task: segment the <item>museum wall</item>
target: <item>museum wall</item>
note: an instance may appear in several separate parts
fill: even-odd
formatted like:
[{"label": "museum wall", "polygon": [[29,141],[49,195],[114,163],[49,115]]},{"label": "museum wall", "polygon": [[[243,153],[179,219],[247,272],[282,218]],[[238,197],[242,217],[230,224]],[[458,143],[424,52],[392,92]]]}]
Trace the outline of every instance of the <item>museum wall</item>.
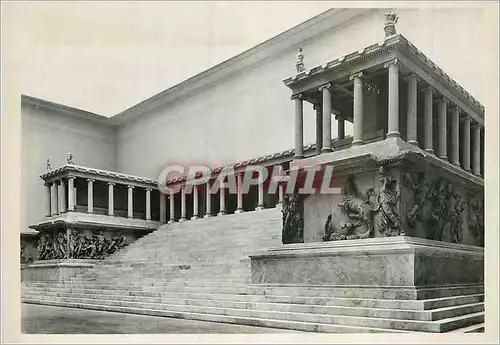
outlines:
[{"label": "museum wall", "polygon": [[[290,99],[290,91],[281,80],[293,74],[297,47],[293,46],[279,54],[272,56],[256,65],[215,83],[210,87],[193,92],[190,96],[176,101],[130,122],[118,129],[117,168],[124,172],[154,178],[164,166],[175,162],[223,164],[284,150],[294,146],[294,103]],[[428,8],[420,10],[397,10],[400,19],[396,28],[427,54],[447,72],[475,95],[482,92],[482,86],[465,66],[473,59],[476,63],[483,58],[474,47],[478,47],[478,37],[482,32],[481,28],[464,29],[456,27],[457,18],[479,22],[483,13],[477,9],[457,10]],[[384,9],[370,12],[335,31],[324,34],[301,44],[304,49],[304,61],[306,69],[380,41],[383,37]],[[304,107],[304,120],[305,144],[314,142],[315,125],[314,112],[311,105],[306,103]],[[459,41],[449,41],[450,36],[462,35]],[[334,139],[336,136],[336,121],[332,121]],[[352,133],[351,124],[348,124],[347,135]],[[459,60],[453,52],[462,51]]]},{"label": "museum wall", "polygon": [[99,123],[80,119],[65,113],[61,113],[22,103],[22,195],[21,202],[22,218],[21,231],[29,230],[27,226],[45,219],[46,189],[39,175],[46,170],[46,160],[49,159],[53,168],[66,164],[66,156],[69,151],[73,154],[75,164],[99,169],[116,170],[115,157],[115,132]]}]

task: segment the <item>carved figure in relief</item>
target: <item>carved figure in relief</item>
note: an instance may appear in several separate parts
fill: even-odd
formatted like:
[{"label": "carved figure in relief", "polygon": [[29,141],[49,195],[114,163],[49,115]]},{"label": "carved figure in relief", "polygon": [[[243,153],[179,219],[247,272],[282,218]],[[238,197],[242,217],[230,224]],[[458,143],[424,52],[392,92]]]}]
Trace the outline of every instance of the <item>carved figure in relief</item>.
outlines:
[{"label": "carved figure in relief", "polygon": [[449,215],[448,217],[450,206],[448,201],[452,194],[452,185],[447,183],[444,179],[440,178],[432,182],[428,192],[427,192],[423,207],[422,216],[422,221],[427,233],[427,239],[442,240],[443,236],[444,228],[448,221]]},{"label": "carved figure in relief", "polygon": [[296,192],[292,195],[285,195],[283,199],[282,219],[283,219],[282,241],[284,244],[291,243],[303,243],[303,229],[304,225],[303,218],[303,213],[302,204]]},{"label": "carved figure in relief", "polygon": [[365,194],[361,193],[358,188],[356,183],[356,179],[354,175],[349,175],[344,186],[344,193],[342,201],[337,205],[350,220],[341,225],[338,231],[335,231],[332,221],[332,215],[329,215],[325,223],[325,234],[322,241],[327,241],[351,239],[356,239],[372,237],[374,229],[373,222],[373,214],[378,211],[379,206],[375,201],[375,192],[373,188],[369,188]]},{"label": "carved figure in relief", "polygon": [[47,233],[43,233],[38,240],[37,249],[39,257],[39,260],[47,260],[55,258],[55,254],[53,248],[52,238]]},{"label": "carved figure in relief", "polygon": [[381,216],[378,226],[380,232],[385,233],[386,236],[392,236],[405,235],[402,231],[400,217],[398,209],[398,205],[401,195],[398,181],[383,168],[381,167],[379,171],[382,176],[380,180],[382,186],[378,198],[378,202],[380,206]]},{"label": "carved figure in relief", "polygon": [[66,258],[67,250],[67,243],[66,236],[61,232],[59,232],[56,237],[55,246],[55,252],[57,256],[58,259]]},{"label": "carved figure in relief", "polygon": [[112,254],[118,250],[128,245],[127,241],[125,236],[121,235],[123,236],[113,236],[111,241],[107,249],[107,254]]},{"label": "carved figure in relief", "polygon": [[461,243],[463,238],[463,221],[462,214],[466,207],[466,204],[458,193],[453,193],[453,196],[451,200],[452,205],[450,219],[450,241],[453,243]]},{"label": "carved figure in relief", "polygon": [[402,184],[413,192],[413,197],[407,206],[406,220],[408,225],[412,228],[414,227],[417,220],[420,219],[422,209],[425,199],[425,195],[422,191],[424,176],[422,173],[402,173]]},{"label": "carved figure in relief", "polygon": [[479,239],[480,245],[484,247],[484,199],[479,197],[470,197],[469,221],[469,228],[474,237]]}]

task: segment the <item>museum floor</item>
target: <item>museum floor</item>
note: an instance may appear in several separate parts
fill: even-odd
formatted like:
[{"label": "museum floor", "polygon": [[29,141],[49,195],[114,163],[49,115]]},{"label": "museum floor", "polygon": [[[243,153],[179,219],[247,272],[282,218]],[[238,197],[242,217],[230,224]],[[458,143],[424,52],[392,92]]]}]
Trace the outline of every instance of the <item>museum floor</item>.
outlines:
[{"label": "museum floor", "polygon": [[26,334],[191,334],[195,333],[232,334],[273,333],[298,333],[298,331],[286,330],[208,322],[159,317],[107,312],[28,304],[22,303],[22,332]]}]

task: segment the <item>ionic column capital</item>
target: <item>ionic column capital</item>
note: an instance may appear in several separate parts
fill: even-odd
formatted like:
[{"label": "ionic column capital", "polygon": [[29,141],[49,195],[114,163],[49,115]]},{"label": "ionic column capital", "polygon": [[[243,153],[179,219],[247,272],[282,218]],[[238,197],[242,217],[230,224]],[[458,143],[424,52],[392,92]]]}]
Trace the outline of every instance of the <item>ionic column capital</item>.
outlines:
[{"label": "ionic column capital", "polygon": [[360,72],[355,73],[349,76],[349,80],[351,80],[351,81],[356,79],[360,79],[360,80],[364,78],[364,76],[363,72],[360,71]]},{"label": "ionic column capital", "polygon": [[313,106],[313,110],[318,111],[322,111],[322,104],[320,103],[314,103]]},{"label": "ionic column capital", "polygon": [[85,180],[90,183],[96,182],[95,181],[95,179],[89,178]]},{"label": "ionic column capital", "polygon": [[113,186],[117,183],[115,182],[108,182],[108,185]]},{"label": "ionic column capital", "polygon": [[469,121],[470,122],[472,121],[472,117],[469,115],[465,113],[462,113],[463,115],[460,119],[461,122]]},{"label": "ionic column capital", "polygon": [[72,175],[66,177],[68,178],[66,179],[70,180],[74,180],[77,178],[74,176],[70,176]]},{"label": "ionic column capital", "polygon": [[152,190],[152,188],[148,187],[149,188],[145,188],[145,189],[147,192],[151,192]]},{"label": "ionic column capital", "polygon": [[303,98],[303,94],[301,93],[297,93],[299,94],[295,94],[291,96],[291,100],[295,100],[298,99],[302,100]]},{"label": "ionic column capital", "polygon": [[47,182],[43,184],[45,185],[43,186],[50,187],[54,184],[51,182]]},{"label": "ionic column capital", "polygon": [[403,78],[404,80],[405,81],[409,83],[409,82],[416,81],[416,83],[420,82],[421,80],[421,79],[416,73],[412,72]]},{"label": "ionic column capital", "polygon": [[127,188],[129,189],[133,189],[136,187],[132,185],[127,185]]},{"label": "ionic column capital", "polygon": [[399,67],[400,65],[399,61],[397,60],[399,59],[394,59],[390,61],[389,61],[384,64],[384,68],[389,68],[391,66]]},{"label": "ionic column capital", "polygon": [[444,103],[447,107],[450,103],[449,99],[444,96],[439,96],[441,97],[436,98],[436,102],[440,103],[438,104]]},{"label": "ionic column capital", "polygon": [[324,89],[329,89],[333,86],[332,85],[331,83],[327,83],[323,85],[321,85],[318,89],[321,93],[323,90]]},{"label": "ionic column capital", "polygon": [[436,91],[434,87],[428,84],[424,86],[423,86],[421,90],[423,92],[430,92],[432,94],[436,92],[434,91]]}]

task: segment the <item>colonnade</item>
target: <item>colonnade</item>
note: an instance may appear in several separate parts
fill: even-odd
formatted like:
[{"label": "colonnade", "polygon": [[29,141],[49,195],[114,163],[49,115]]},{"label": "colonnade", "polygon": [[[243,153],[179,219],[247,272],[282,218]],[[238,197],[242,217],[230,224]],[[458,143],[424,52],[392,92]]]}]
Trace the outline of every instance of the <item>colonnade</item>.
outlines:
[{"label": "colonnade", "polygon": [[[214,216],[214,211],[212,208],[212,190],[214,181],[208,181],[206,183],[192,186],[191,194],[192,196],[192,206],[193,213],[190,219],[195,220],[201,218],[208,218]],[[169,218],[168,223],[172,223],[178,220],[181,222],[188,220],[187,213],[187,198],[186,184],[178,186],[178,190],[175,190],[175,186],[170,186],[170,190],[168,195],[169,209]],[[243,173],[237,173],[235,177],[236,185],[236,199],[237,203],[235,212],[236,214],[245,212],[243,206]],[[216,192],[218,195],[218,211],[217,216],[222,216],[228,213],[226,193],[228,186],[221,183]],[[257,192],[258,196],[255,211],[259,211],[264,209],[264,183],[260,182],[257,186]],[[166,216],[167,194],[160,193],[160,222],[165,224]],[[283,198],[284,188],[282,184],[278,184],[278,198],[277,207],[282,204]],[[180,200],[180,217],[176,218],[175,210],[176,194],[179,194]],[[199,199],[203,197],[205,209],[200,211],[199,207]],[[200,193],[201,189],[205,193]]]},{"label": "colonnade", "polygon": [[[75,211],[77,190],[75,187],[75,177],[62,178],[45,184],[47,191],[46,216],[52,216]],[[94,184],[96,180],[92,178],[84,179],[87,183],[87,213],[91,214],[94,213]],[[134,218],[134,202],[133,193],[135,187],[140,188],[130,184],[126,186],[128,190],[127,197],[127,218]],[[108,185],[108,216],[115,216],[114,193],[114,188],[117,182],[106,182]],[[148,187],[140,187],[145,189],[146,195],[145,203],[146,207],[146,212],[145,216],[146,220],[151,220],[151,196],[152,188]]]},{"label": "colonnade", "polygon": [[[403,78],[407,84],[406,141],[423,149],[477,176],[481,176],[481,134],[484,130],[483,126],[475,120],[458,106],[441,94],[432,85],[425,85],[419,90],[420,78],[413,72]],[[316,155],[332,152],[331,125],[332,108],[331,99],[332,81],[317,88],[322,96],[322,104],[313,104],[316,111]],[[399,84],[400,80],[400,66],[396,59],[383,65],[387,72],[388,81],[387,98],[387,138],[401,137],[399,120],[400,100]],[[362,71],[352,74],[349,79],[353,82],[353,140],[352,145],[364,145],[363,134],[364,111],[363,106],[364,75]],[[299,93],[291,96],[295,103],[295,154],[294,159],[304,159],[303,124],[303,94]],[[338,123],[338,139],[345,138],[344,118],[336,116]],[[435,116],[437,116],[437,144],[434,148],[433,129]],[[417,138],[417,124],[423,120],[423,138]],[[423,96],[423,114],[418,113],[418,99],[419,95]],[[432,113],[437,102],[437,114]],[[460,146],[462,149],[460,158]]]}]

